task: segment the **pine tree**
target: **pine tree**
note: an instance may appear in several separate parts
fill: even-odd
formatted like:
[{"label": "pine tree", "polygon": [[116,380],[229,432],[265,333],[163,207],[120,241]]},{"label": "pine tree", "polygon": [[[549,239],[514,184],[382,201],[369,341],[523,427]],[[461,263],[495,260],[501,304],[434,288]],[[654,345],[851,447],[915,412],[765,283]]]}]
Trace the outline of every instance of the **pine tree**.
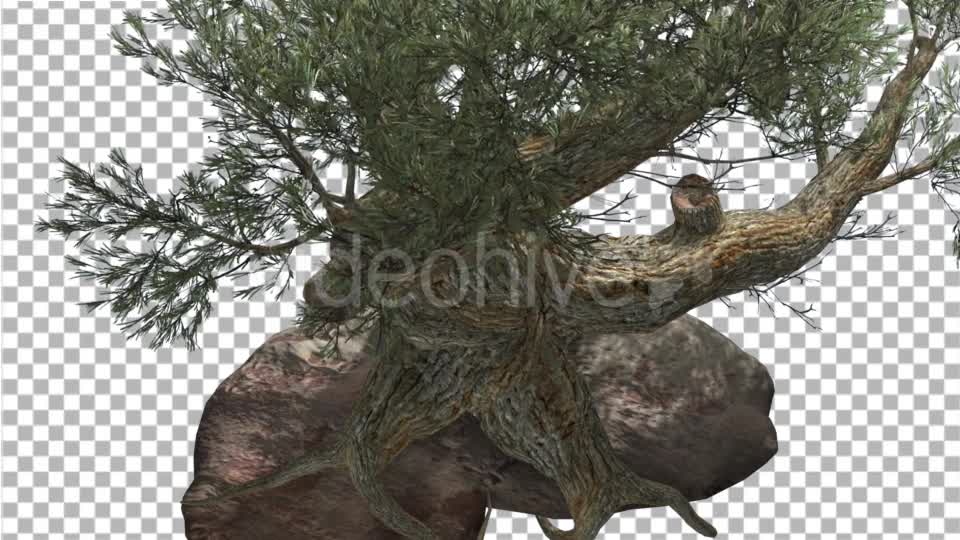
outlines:
[{"label": "pine tree", "polygon": [[[383,491],[376,474],[412,441],[433,434],[467,413],[475,415],[494,444],[557,482],[576,524],[569,532],[540,521],[549,539],[592,539],[612,514],[628,507],[669,506],[702,535],[717,534],[677,490],[636,476],[615,459],[581,377],[563,351],[577,335],[652,330],[704,303],[740,291],[757,292],[789,278],[837,238],[882,236],[882,227],[842,232],[859,200],[912,178],[928,178],[945,205],[960,185],[960,139],[950,133],[960,109],[960,71],[946,63],[925,83],[939,56],[960,37],[960,1],[909,1],[910,24],[898,29],[884,24],[885,1],[549,0],[169,0],[165,13],[125,13],[130,32],[113,32],[119,54],[144,60],[143,70],[165,85],[186,85],[208,95],[218,110],[216,151],[178,178],[178,188],[163,196],[147,190],[142,172],[117,148],[93,171],[62,159],[69,192],[49,206],[66,217],[39,221],[38,228],[78,238],[83,253],[70,261],[110,291],[89,307],[107,306],[131,337],[152,335],[152,348],[183,339],[192,349],[219,281],[254,271],[276,270],[271,281],[239,291],[242,299],[278,282],[293,248],[312,242],[330,242],[332,259],[307,285],[298,323],[311,333],[377,332],[378,361],[337,445],[316,449],[283,471],[245,486],[224,486],[212,501],[271,487],[328,467],[345,468],[379,520],[410,539],[440,538]],[[818,170],[799,194],[778,209],[722,211],[715,182],[693,175],[680,180],[671,193],[675,223],[655,235],[593,236],[579,227],[585,217],[570,206],[657,156],[708,161],[683,151],[723,121],[750,121],[761,127],[771,160],[810,156]],[[845,132],[868,82],[887,76],[883,94],[856,137]],[[187,29],[194,39],[182,52],[148,37],[147,23]],[[929,155],[883,175],[899,140],[930,148]],[[350,175],[343,195],[328,191],[318,173],[335,160],[345,163]],[[152,248],[137,253],[114,242],[133,230],[144,233]],[[354,196],[358,170],[365,173],[368,192]],[[111,243],[90,246],[94,233],[106,233]],[[477,253],[481,247],[502,257],[492,263]]]}]

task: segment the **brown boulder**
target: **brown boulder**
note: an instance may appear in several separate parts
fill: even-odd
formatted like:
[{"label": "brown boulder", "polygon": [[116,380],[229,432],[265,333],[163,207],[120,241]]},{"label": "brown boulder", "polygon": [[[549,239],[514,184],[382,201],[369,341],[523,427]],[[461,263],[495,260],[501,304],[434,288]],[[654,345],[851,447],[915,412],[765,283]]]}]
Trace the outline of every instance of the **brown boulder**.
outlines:
[{"label": "brown boulder", "polygon": [[[704,499],[743,480],[769,460],[777,451],[777,436],[768,417],[774,386],[766,368],[721,334],[691,316],[684,316],[649,334],[595,336],[580,343],[576,354],[594,393],[596,406],[619,457],[642,476],[674,486],[692,500]],[[321,342],[289,330],[273,336],[220,385],[206,405],[197,434],[195,450],[195,478],[184,497],[203,498],[209,480],[238,484],[266,475],[311,448],[327,444],[346,419],[371,364],[361,337],[340,344],[341,358],[322,358],[316,353]],[[409,512],[452,540],[475,539],[484,519],[487,488],[494,508],[568,519],[567,509],[555,484],[524,463],[507,457],[491,444],[472,417],[467,416],[428,439],[411,444],[383,473],[384,484]],[[372,540],[401,539],[373,518],[343,472],[327,472],[301,478],[282,487],[206,506],[182,506],[188,538],[196,540],[299,539]]]}]

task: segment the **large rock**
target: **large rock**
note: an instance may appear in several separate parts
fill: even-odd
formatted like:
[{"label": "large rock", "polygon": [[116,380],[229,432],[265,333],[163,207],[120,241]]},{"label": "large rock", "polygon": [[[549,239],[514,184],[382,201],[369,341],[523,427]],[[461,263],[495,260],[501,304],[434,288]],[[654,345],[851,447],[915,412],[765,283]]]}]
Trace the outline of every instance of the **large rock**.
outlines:
[{"label": "large rock", "polygon": [[[716,331],[691,316],[685,316],[650,334],[596,336],[579,344],[576,354],[594,393],[595,404],[619,457],[641,476],[675,486],[691,500],[704,499],[745,479],[777,452],[777,434],[768,416],[774,388],[766,367]],[[330,436],[342,426],[372,364],[361,337],[341,343],[341,358],[324,358],[316,354],[320,343],[290,330],[273,336],[215,391],[207,403],[198,429],[195,451],[195,478],[185,497],[204,498],[211,479],[234,484],[264,476],[310,448],[330,443]],[[387,489],[413,514],[450,540],[475,539],[483,521],[487,488],[494,508],[568,519],[569,515],[556,485],[526,464],[507,457],[491,444],[469,415],[430,438],[410,445],[382,474]],[[279,488],[207,506],[182,506],[189,539],[263,540],[270,539],[401,540],[372,517],[343,471],[310,475]]]}]

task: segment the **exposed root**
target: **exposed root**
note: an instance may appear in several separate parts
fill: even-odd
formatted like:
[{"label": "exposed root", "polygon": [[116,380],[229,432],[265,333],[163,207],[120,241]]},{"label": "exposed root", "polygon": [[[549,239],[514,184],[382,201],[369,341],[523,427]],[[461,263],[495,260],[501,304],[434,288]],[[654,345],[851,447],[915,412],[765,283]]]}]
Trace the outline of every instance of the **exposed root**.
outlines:
[{"label": "exposed root", "polygon": [[677,490],[667,485],[638,477],[624,467],[620,472],[619,480],[602,487],[602,493],[586,502],[574,515],[575,528],[567,531],[559,529],[542,517],[536,516],[537,520],[549,540],[593,540],[607,521],[623,507],[637,505],[648,507],[669,506],[689,525],[702,535],[714,538],[718,533],[713,526],[696,513],[690,502]]},{"label": "exposed root", "polygon": [[577,533],[575,529],[570,531],[564,531],[556,527],[547,520],[547,519],[540,516],[535,516],[538,523],[546,537],[550,540],[572,540]]},{"label": "exposed root", "polygon": [[635,505],[650,507],[666,506],[671,508],[690,526],[704,536],[713,537],[717,535],[716,529],[708,522],[697,514],[689,500],[678,490],[668,485],[640,477],[623,466],[618,476],[619,481],[609,488],[615,502],[606,519],[616,513],[618,508]]},{"label": "exposed root", "polygon": [[180,504],[191,506],[201,506],[215,504],[234,497],[279,487],[298,478],[326,470],[342,468],[346,470],[359,494],[366,500],[373,515],[389,528],[413,540],[439,540],[438,536],[424,524],[402,508],[396,500],[385,491],[378,477],[384,460],[355,438],[341,439],[333,448],[309,452],[279,470],[264,477],[227,488],[205,499],[183,499]]},{"label": "exposed root", "polygon": [[357,440],[348,447],[346,454],[349,473],[355,487],[368,504],[371,514],[392,530],[412,540],[440,540],[439,536],[434,533],[429,527],[402,508],[398,501],[384,490],[383,484],[378,477],[380,459]]},{"label": "exposed root", "polygon": [[365,382],[363,391],[332,448],[307,454],[280,470],[260,479],[226,489],[206,499],[180,501],[188,505],[212,504],[236,496],[281,486],[297,478],[331,468],[345,468],[359,494],[368,502],[371,513],[387,527],[413,540],[439,540],[438,536],[423,523],[410,514],[384,489],[379,477],[387,465],[413,441],[427,437],[456,421],[463,414],[462,397],[471,382],[483,369],[483,363],[465,351],[418,351],[394,332],[384,331],[383,341],[378,341],[377,362]]},{"label": "exposed root", "polygon": [[202,506],[218,503],[228,499],[247,494],[279,487],[301,477],[327,470],[344,467],[343,444],[338,442],[331,448],[310,451],[278,470],[266,476],[241,484],[227,487],[218,491],[215,495],[202,499],[192,499],[186,498],[180,501],[181,505],[192,506]]},{"label": "exposed root", "polygon": [[566,531],[560,529],[551,524],[547,519],[540,516],[536,516],[537,521],[547,538],[551,540],[594,540],[602,527],[616,511],[611,509],[613,502],[609,496],[611,492],[604,492],[600,497],[591,501],[579,514],[573,516],[575,524],[573,529]]}]

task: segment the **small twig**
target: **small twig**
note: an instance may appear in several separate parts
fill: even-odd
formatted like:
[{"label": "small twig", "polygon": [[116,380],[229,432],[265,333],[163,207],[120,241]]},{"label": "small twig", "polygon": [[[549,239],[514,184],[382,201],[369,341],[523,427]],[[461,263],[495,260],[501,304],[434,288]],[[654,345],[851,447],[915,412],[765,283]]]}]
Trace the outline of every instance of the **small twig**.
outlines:
[{"label": "small twig", "polygon": [[798,157],[802,154],[799,152],[772,153],[768,155],[749,158],[731,159],[720,159],[704,158],[698,155],[694,155],[673,151],[658,152],[657,157],[673,157],[681,159],[691,160],[710,165],[722,164],[729,165],[735,165],[773,159]]},{"label": "small twig", "polygon": [[888,213],[884,220],[880,224],[868,226],[859,230],[859,223],[863,216],[863,212],[859,212],[852,215],[853,219],[849,229],[845,232],[837,235],[834,240],[847,240],[877,238],[890,238],[896,236],[903,231],[898,228],[891,228],[886,226],[896,217],[894,213]]},{"label": "small twig", "polygon": [[613,222],[630,223],[634,220],[639,218],[640,216],[628,219],[624,219],[604,217],[604,216],[621,215],[625,215],[630,213],[624,211],[612,212],[627,201],[637,197],[628,192],[628,194],[622,199],[611,207],[595,214],[581,214],[582,218],[587,219],[594,219],[604,221]]},{"label": "small twig", "polygon": [[792,312],[800,317],[807,325],[816,330],[821,330],[821,328],[815,325],[808,313],[815,311],[813,304],[803,310],[782,300],[773,290],[780,285],[792,280],[796,279],[801,285],[807,282],[820,283],[819,280],[807,277],[804,274],[816,268],[822,264],[824,258],[820,258],[815,264],[798,270],[782,277],[764,286],[755,285],[745,289],[748,295],[756,297],[758,302],[762,300],[771,312],[775,313],[774,305],[767,297],[769,294],[778,303],[786,307]]},{"label": "small twig", "polygon": [[774,304],[767,298],[767,294],[773,297],[776,302],[786,307],[793,313],[801,318],[807,325],[816,330],[821,330],[821,328],[815,325],[812,318],[808,314],[815,311],[813,304],[804,309],[800,309],[785,301],[775,294],[765,289],[761,289],[757,287],[751,287],[747,289],[748,295],[753,296],[757,298],[758,303],[762,300],[771,313],[775,314]]},{"label": "small twig", "polygon": [[[639,178],[650,181],[668,188],[672,188],[673,184],[665,182],[647,175],[647,174],[631,171],[626,173],[627,175]],[[660,174],[662,176],[675,177],[675,176],[666,175]],[[653,174],[658,174],[660,173],[650,173]]]}]

